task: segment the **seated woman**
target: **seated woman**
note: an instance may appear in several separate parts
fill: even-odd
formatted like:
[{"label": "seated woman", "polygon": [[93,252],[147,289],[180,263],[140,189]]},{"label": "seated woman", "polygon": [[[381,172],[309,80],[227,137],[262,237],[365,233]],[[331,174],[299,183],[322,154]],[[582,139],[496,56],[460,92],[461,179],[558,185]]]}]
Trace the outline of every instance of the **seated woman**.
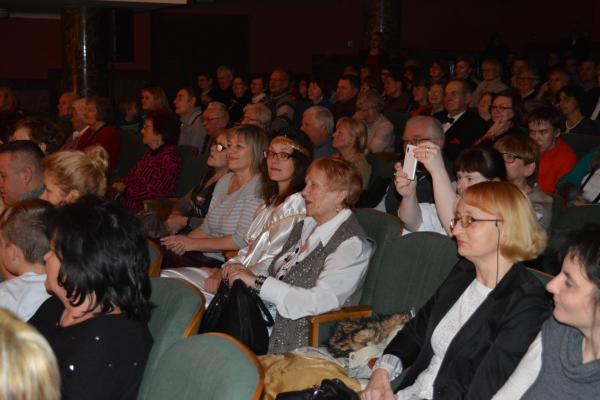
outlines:
[{"label": "seated woman", "polygon": [[50,224],[51,250],[44,256],[47,274],[46,287],[54,295],[44,302],[29,322],[48,340],[58,360],[64,399],[135,399],[143,374],[146,361],[152,345],[152,338],[147,326],[150,315],[150,284],[147,272],[149,258],[146,240],[135,216],[117,204],[87,195],[77,202],[58,209]]},{"label": "seated woman", "polygon": [[106,172],[109,161],[109,155],[103,147],[97,145],[87,148],[85,152],[74,150],[63,150],[47,156],[42,163],[44,171],[44,191],[40,197],[56,206],[71,203],[88,194],[100,197],[104,196],[107,188]]},{"label": "seated woman", "polygon": [[590,399],[597,398],[600,390],[600,325],[600,229],[597,225],[585,227],[568,235],[563,247],[563,256],[562,270],[546,287],[549,292],[553,294],[555,306],[553,314],[543,325],[540,333],[523,358],[514,373],[493,399],[498,400],[521,399],[525,400],[538,399]]},{"label": "seated woman", "polygon": [[455,188],[449,177],[438,144],[431,142],[426,142],[417,146],[414,151],[415,158],[424,165],[431,176],[433,187],[435,203],[418,203],[416,192],[417,180],[408,180],[400,162],[396,164],[395,181],[396,189],[402,198],[398,211],[398,216],[405,224],[405,233],[420,231],[430,231],[451,234],[450,224],[456,203],[465,190],[476,183],[493,180],[506,180],[506,172],[502,156],[496,150],[479,148],[467,149],[460,153],[454,164],[457,179]]},{"label": "seated woman", "polygon": [[439,112],[444,112],[444,84],[437,82],[439,83],[430,83],[428,90],[428,101],[431,106],[431,110],[429,115],[433,115]]},{"label": "seated woman", "polygon": [[550,306],[543,287],[537,278],[526,269],[522,261],[535,258],[545,247],[546,235],[537,222],[527,197],[513,184],[506,182],[483,182],[467,188],[458,203],[452,223],[452,234],[456,239],[459,253],[462,257],[433,296],[389,344],[376,364],[367,388],[362,395],[363,399],[394,399],[389,382],[410,366],[401,384],[398,399],[431,399],[435,398],[488,399],[504,384],[523,356],[550,312]]},{"label": "seated woman", "polygon": [[94,145],[100,145],[107,151],[110,157],[110,170],[116,169],[121,143],[120,136],[115,127],[109,124],[112,120],[113,116],[113,111],[110,103],[107,98],[99,97],[94,97],[87,100],[86,107],[85,120],[91,129],[86,130],[78,139],[76,147],[77,150],[84,150],[88,147]]},{"label": "seated woman", "polygon": [[198,226],[206,215],[208,211],[216,183],[228,172],[226,153],[227,147],[227,132],[223,129],[213,141],[210,147],[209,155],[206,163],[209,168],[198,185],[193,188],[183,197],[178,200],[173,210],[167,218],[165,224],[168,231],[172,234],[183,233],[187,233]]},{"label": "seated woman", "polygon": [[171,108],[165,92],[161,87],[155,86],[150,86],[142,89],[140,95],[140,102],[142,111],[142,115],[144,116],[151,111],[161,110],[166,112],[170,112]]},{"label": "seated woman", "polygon": [[300,224],[295,225],[281,251],[273,260],[267,271],[256,274],[251,270],[241,266],[231,267],[223,277],[231,283],[238,279],[256,290],[275,315],[275,323],[270,338],[269,353],[278,354],[308,345],[308,323],[304,317],[330,311],[356,302],[355,296],[362,284],[373,248],[372,242],[366,236],[350,208],[354,206],[361,191],[360,175],[350,162],[336,158],[321,158],[312,163],[305,179],[306,185],[301,195],[305,198],[307,218]]},{"label": "seated woman", "polygon": [[557,186],[557,191],[564,196],[569,203],[575,205],[597,204],[600,203],[600,147],[596,147],[581,158],[572,170],[561,178]]},{"label": "seated woman", "polygon": [[553,198],[541,191],[536,182],[540,154],[538,145],[526,135],[508,135],[501,138],[494,144],[494,148],[500,152],[503,158],[506,170],[507,180],[516,185],[519,189],[525,193],[531,202],[539,222],[545,230],[549,229],[551,223]]},{"label": "seated woman", "polygon": [[364,154],[366,150],[367,140],[367,130],[365,124],[359,120],[347,117],[341,117],[336,124],[336,130],[333,134],[333,146],[338,152],[333,156],[344,159],[354,164],[362,178],[362,190],[366,189],[370,178],[372,167],[368,162]]},{"label": "seated woman", "polygon": [[525,133],[523,126],[523,120],[525,112],[523,101],[519,94],[513,89],[506,89],[494,95],[490,108],[491,120],[491,126],[485,134],[472,145],[472,147],[481,146],[490,146],[500,138],[508,134],[521,134]]},{"label": "seated woman", "polygon": [[0,363],[0,379],[3,383],[0,387],[0,399],[16,399],[31,400],[35,399],[52,400],[61,400],[60,385],[60,378],[56,358],[46,340],[31,326],[21,321],[14,315],[8,311],[0,309],[0,359],[10,361]]},{"label": "seated woman", "polygon": [[257,208],[263,203],[260,197],[261,185],[260,171],[264,170],[264,152],[268,145],[268,140],[265,131],[253,125],[241,125],[229,130],[227,134],[227,164],[230,171],[217,182],[207,214],[201,226],[186,235],[174,235],[163,237],[161,241],[168,251],[163,259],[162,268],[168,268],[189,266],[198,267],[220,267],[225,260],[222,251],[238,250],[246,245],[245,237]]},{"label": "seated woman", "polygon": [[37,199],[30,199],[19,202],[5,210],[0,218],[0,266],[4,280],[0,284],[0,306],[16,314],[20,319],[27,321],[32,317],[39,307],[49,296],[44,286],[46,275],[44,265],[44,255],[48,252],[50,244],[45,231],[45,216],[53,208],[48,202]]},{"label": "seated woman", "polygon": [[304,219],[306,212],[303,198],[300,193],[304,185],[304,178],[311,160],[312,144],[309,138],[301,131],[289,129],[285,135],[279,135],[274,138],[265,154],[267,169],[262,178],[262,197],[265,203],[257,211],[245,237],[247,244],[232,258],[225,263],[222,269],[207,271],[195,268],[178,268],[163,271],[162,276],[173,277],[182,277],[197,286],[206,293],[215,293],[222,278],[221,270],[225,274],[233,268],[242,267],[249,268],[256,275],[265,274],[274,257],[279,254],[294,226]]},{"label": "seated woman", "polygon": [[564,119],[561,129],[562,134],[579,134],[600,135],[600,128],[596,122],[583,115],[581,109],[582,105],[585,101],[585,93],[582,87],[573,85],[567,85],[558,91],[559,97],[559,102],[558,107]]},{"label": "seated woman", "polygon": [[181,171],[181,160],[175,145],[179,132],[180,120],[171,113],[159,110],[149,112],[146,116],[142,130],[142,141],[148,148],[123,181],[114,183],[112,187],[123,193],[118,199],[125,207],[136,213],[143,209],[143,201],[174,196],[177,182]]},{"label": "seated woman", "polygon": [[491,109],[492,101],[495,93],[489,92],[483,92],[480,97],[477,104],[477,110],[480,117],[487,122],[491,122]]}]

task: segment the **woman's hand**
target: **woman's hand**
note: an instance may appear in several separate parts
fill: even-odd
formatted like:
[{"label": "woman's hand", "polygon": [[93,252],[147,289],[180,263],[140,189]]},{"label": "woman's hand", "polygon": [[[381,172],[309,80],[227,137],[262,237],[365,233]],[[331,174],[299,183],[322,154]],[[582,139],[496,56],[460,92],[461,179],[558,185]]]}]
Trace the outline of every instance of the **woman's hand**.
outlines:
[{"label": "woman's hand", "polygon": [[169,232],[173,235],[183,228],[187,225],[188,218],[179,214],[171,213],[165,221],[165,225]]},{"label": "woman's hand", "polygon": [[402,169],[402,162],[397,162],[394,167],[396,171],[394,174],[394,184],[397,191],[400,195],[404,197],[408,197],[413,196],[416,192],[416,180],[409,180],[406,173]]},{"label": "woman's hand", "polygon": [[212,294],[216,294],[220,285],[222,278],[222,270],[218,268],[213,268],[214,272],[204,281],[204,288],[207,292]]},{"label": "woman's hand", "polygon": [[417,146],[414,150],[414,155],[417,160],[422,163],[429,172],[433,175],[437,173],[445,171],[445,168],[441,150],[437,144],[431,143],[424,143]]},{"label": "woman's hand", "polygon": [[392,390],[387,369],[379,368],[372,372],[369,382],[366,388],[362,393],[360,399],[363,400],[397,400]]},{"label": "woman's hand", "polygon": [[167,236],[160,239],[162,245],[163,245],[168,249],[179,255],[181,255],[186,252],[192,250],[193,239],[189,238],[184,235],[170,235],[172,236]]},{"label": "woman's hand", "polygon": [[224,277],[228,282],[230,286],[238,279],[245,283],[250,288],[254,287],[256,279],[256,275],[255,275],[249,270],[241,264],[232,264],[225,267],[227,270],[223,270]]}]

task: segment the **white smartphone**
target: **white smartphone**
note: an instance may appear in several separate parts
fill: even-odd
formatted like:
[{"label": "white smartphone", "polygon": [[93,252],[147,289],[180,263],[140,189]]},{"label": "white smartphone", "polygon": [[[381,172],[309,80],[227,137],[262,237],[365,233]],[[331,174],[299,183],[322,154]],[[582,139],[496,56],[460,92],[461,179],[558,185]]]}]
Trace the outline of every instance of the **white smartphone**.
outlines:
[{"label": "white smartphone", "polygon": [[403,170],[407,175],[408,179],[413,180],[415,179],[416,168],[417,166],[417,161],[414,156],[414,150],[416,146],[408,144],[405,151],[405,155],[403,165]]}]

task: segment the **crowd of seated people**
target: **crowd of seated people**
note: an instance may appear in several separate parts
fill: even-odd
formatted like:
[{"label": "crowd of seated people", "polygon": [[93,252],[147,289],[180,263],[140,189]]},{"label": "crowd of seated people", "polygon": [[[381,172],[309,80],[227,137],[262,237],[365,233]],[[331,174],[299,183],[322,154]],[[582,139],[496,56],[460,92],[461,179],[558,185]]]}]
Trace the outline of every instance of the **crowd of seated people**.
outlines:
[{"label": "crowd of seated people", "polygon": [[[278,354],[308,345],[308,317],[357,304],[376,244],[368,237],[353,211],[357,204],[387,212],[403,221],[403,235],[429,230],[454,238],[461,259],[432,297],[389,344],[376,365],[362,399],[393,399],[391,381],[406,370],[397,398],[584,398],[599,391],[598,252],[600,234],[596,228],[585,228],[565,244],[562,270],[546,288],[555,296],[554,314],[541,284],[523,265],[543,253],[563,206],[599,205],[600,193],[600,76],[592,59],[566,57],[564,67],[556,63],[538,69],[530,60],[517,56],[510,64],[487,55],[478,62],[468,56],[392,65],[377,33],[357,65],[346,66],[334,80],[318,76],[297,76],[277,66],[267,79],[222,65],[214,73],[200,72],[195,82],[179,86],[171,99],[159,85],[141,88],[138,101],[123,100],[121,117],[116,120],[111,102],[105,97],[82,98],[68,90],[60,96],[56,119],[23,113],[11,89],[0,86],[0,193],[5,211],[0,217],[0,305],[37,328],[54,352],[64,398],[93,398],[94,393],[113,398],[135,398],[152,341],[147,325],[150,316],[147,237],[155,238],[163,253],[161,276],[188,280],[211,299],[221,284],[242,281],[264,301],[276,324],[270,332],[269,353]],[[165,200],[174,206],[163,217],[160,235],[145,232],[142,225],[150,200]],[[178,186],[185,169],[184,148],[205,164],[192,184],[180,192]],[[143,153],[122,176],[120,158],[127,155],[131,136],[144,146]],[[409,144],[418,165],[414,179],[404,171],[404,154]],[[578,139],[592,144],[583,155]],[[103,345],[89,348],[97,336]]]}]

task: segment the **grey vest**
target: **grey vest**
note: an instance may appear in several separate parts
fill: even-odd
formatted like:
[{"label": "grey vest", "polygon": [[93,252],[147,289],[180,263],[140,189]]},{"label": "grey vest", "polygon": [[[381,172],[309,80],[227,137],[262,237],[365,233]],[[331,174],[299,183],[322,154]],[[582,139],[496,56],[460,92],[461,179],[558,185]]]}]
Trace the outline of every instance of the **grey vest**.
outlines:
[{"label": "grey vest", "polygon": [[[337,230],[325,246],[321,243],[303,260],[292,267],[281,279],[290,285],[308,289],[314,287],[319,276],[324,267],[324,263],[327,257],[336,250],[341,243],[354,236],[369,240],[353,213]],[[305,317],[294,320],[287,319],[277,313],[269,344],[269,354],[277,354],[293,350],[308,345],[309,324]],[[276,273],[274,265],[281,256],[288,253],[292,247],[300,241],[303,227],[303,221],[294,227],[280,254],[274,258],[268,270],[270,276],[274,277]],[[348,304],[351,298],[343,305]]]}]

